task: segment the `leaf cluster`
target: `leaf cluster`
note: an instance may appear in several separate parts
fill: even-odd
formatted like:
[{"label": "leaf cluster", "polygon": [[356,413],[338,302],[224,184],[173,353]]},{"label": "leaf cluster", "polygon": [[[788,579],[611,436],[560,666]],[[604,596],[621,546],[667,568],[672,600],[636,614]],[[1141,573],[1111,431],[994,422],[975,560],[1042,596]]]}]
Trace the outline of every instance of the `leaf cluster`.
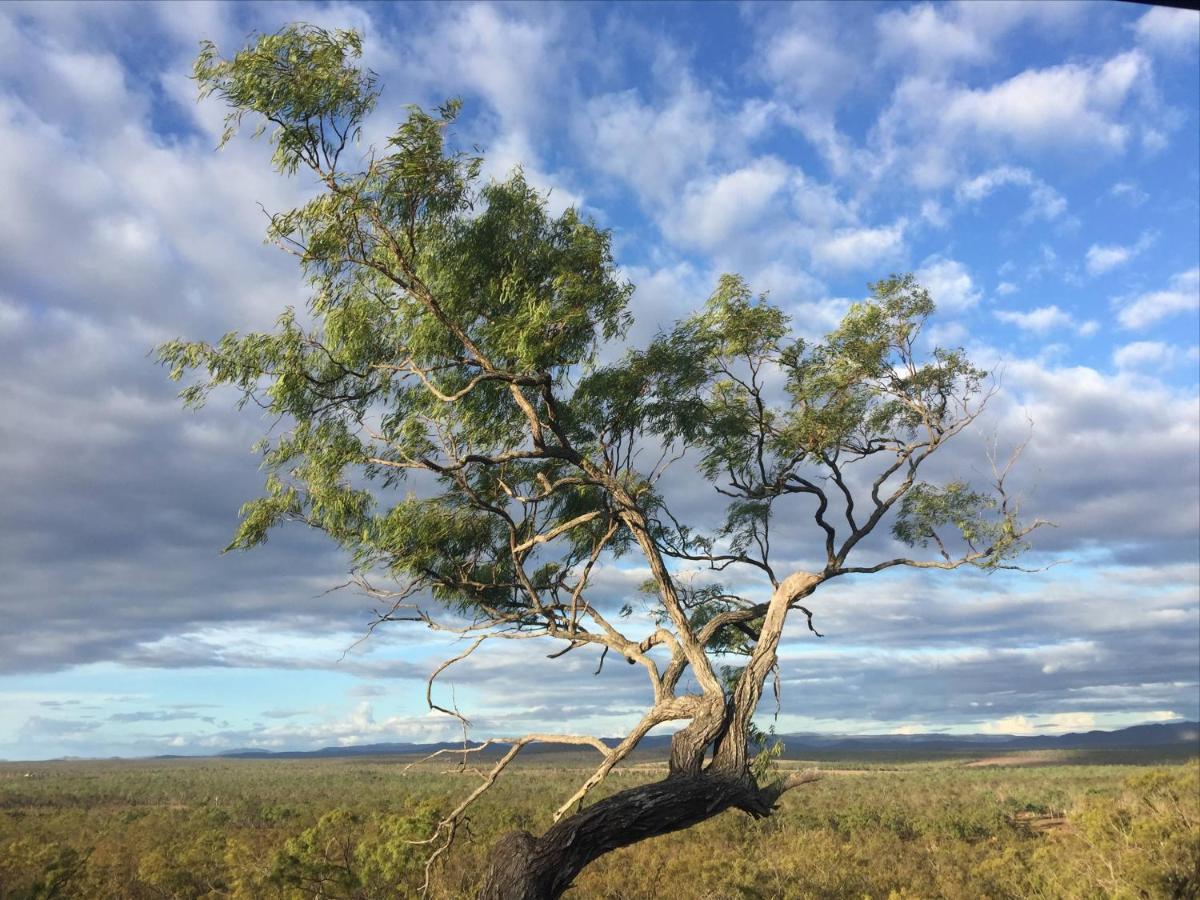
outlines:
[{"label": "leaf cluster", "polygon": [[[310,289],[306,310],[286,310],[272,331],[226,335],[215,342],[174,340],[157,349],[173,380],[199,375],[181,391],[185,403],[200,407],[218,386],[231,389],[276,422],[260,446],[266,475],[263,495],[245,504],[231,549],[253,548],[284,522],[300,522],[325,532],[343,548],[359,573],[380,573],[409,586],[383,597],[399,605],[418,592],[464,615],[467,625],[521,637],[538,633],[615,650],[659,677],[649,648],[672,641],[672,663],[654,690],[665,699],[687,665],[717,698],[722,691],[704,653],[751,656],[761,639],[765,609],[717,584],[687,585],[665,561],[750,567],[778,588],[770,547],[784,498],[800,497],[815,525],[825,561],[817,579],[920,561],[896,558],[873,568],[850,566],[848,556],[895,508],[894,537],[914,547],[937,546],[945,566],[1002,564],[1025,547],[1012,505],[956,481],[942,488],[916,481],[918,466],[977,416],[985,376],[959,349],[925,348],[920,335],[934,307],[928,292],[908,274],[885,278],[821,341],[797,339],[787,312],[735,275],[725,275],[699,310],[613,362],[600,365],[598,352],[626,334],[632,287],[618,275],[610,234],[573,208],[556,215],[518,169],[505,180],[480,183],[481,158],[456,146],[452,132],[462,105],[453,98],[432,112],[414,106],[380,148],[352,149],[380,95],[375,75],[362,67],[358,34],[293,24],[224,59],[210,42],[203,45],[194,73],[202,96],[217,95],[230,107],[223,144],[248,121],[273,144],[276,169],[311,180],[311,199],[270,216],[267,238],[296,257]],[[656,634],[633,642],[608,623],[588,589],[593,566],[636,547],[652,565]],[[685,456],[728,502],[717,522],[679,521],[658,481],[668,465]],[[950,530],[967,546],[967,557],[952,555],[943,538]]]}]

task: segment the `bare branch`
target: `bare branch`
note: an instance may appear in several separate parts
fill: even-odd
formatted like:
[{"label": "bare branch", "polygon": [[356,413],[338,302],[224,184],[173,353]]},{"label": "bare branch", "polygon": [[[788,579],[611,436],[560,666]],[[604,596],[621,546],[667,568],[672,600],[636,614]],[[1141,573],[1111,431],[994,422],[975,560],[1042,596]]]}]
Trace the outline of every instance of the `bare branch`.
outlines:
[{"label": "bare branch", "polygon": [[485,634],[476,638],[466,650],[459,654],[444,661],[436,667],[427,679],[426,692],[426,700],[429,708],[451,716],[459,720],[465,728],[469,726],[469,721],[456,710],[450,710],[435,704],[432,698],[433,685],[438,675],[454,664],[470,656],[483,642],[493,635]]},{"label": "bare branch", "polygon": [[783,781],[778,790],[780,794],[803,785],[813,783],[822,779],[824,774],[818,769],[814,768],[810,768],[802,771],[791,774]]},{"label": "bare branch", "polygon": [[539,544],[548,542],[577,527],[595,519],[604,514],[604,510],[598,509],[580,515],[558,525],[549,531],[535,536],[511,548],[514,553],[526,551]]},{"label": "bare branch", "polygon": [[511,744],[510,748],[482,778],[482,782],[448,814],[437,825],[434,831],[428,838],[417,840],[404,840],[408,845],[432,845],[445,836],[425,863],[424,880],[420,890],[422,896],[427,895],[433,867],[437,861],[452,845],[458,829],[467,811],[496,781],[502,772],[526,745],[536,742],[561,743],[591,746],[605,754],[609,754],[609,748],[596,738],[590,736],[545,734],[540,733],[527,735],[517,738],[496,738],[490,739],[475,747],[440,750],[404,768],[402,775],[419,762],[424,762],[446,753],[460,753],[464,755],[481,751],[490,746],[501,744]]},{"label": "bare branch", "polygon": [[556,822],[575,809],[592,789],[601,783],[618,763],[628,756],[649,730],[666,719],[659,719],[660,713],[656,707],[650,710],[620,744],[606,752],[605,760],[601,765],[554,813],[552,821]]}]

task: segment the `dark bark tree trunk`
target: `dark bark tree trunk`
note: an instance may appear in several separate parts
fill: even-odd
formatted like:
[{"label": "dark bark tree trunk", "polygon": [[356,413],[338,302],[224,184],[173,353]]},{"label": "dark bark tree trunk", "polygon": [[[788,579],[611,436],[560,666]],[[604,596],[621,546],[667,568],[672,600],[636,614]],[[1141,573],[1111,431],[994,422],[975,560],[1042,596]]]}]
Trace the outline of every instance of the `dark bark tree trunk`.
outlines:
[{"label": "dark bark tree trunk", "polygon": [[[605,853],[649,838],[688,828],[733,807],[758,817],[769,815],[780,795],[791,787],[811,779],[807,775],[762,788],[751,775],[748,751],[750,719],[760,700],[764,681],[776,660],[776,650],[791,601],[818,584],[818,576],[798,571],[785,579],[774,591],[754,651],[730,695],[708,694],[687,725],[673,735],[668,777],[661,781],[619,792],[555,824],[539,838],[521,830],[504,835],[493,849],[479,900],[553,900],[561,895],[585,866]],[[714,752],[708,766],[704,766],[709,747]]]},{"label": "dark bark tree trunk", "polygon": [[539,838],[523,831],[509,832],[494,845],[479,900],[552,900],[561,896],[585,866],[607,852],[650,838],[690,827],[733,807],[760,817],[769,814],[775,797],[759,789],[749,776],[733,777],[710,771],[699,775],[673,775],[661,781],[625,790],[602,800],[555,824]]}]

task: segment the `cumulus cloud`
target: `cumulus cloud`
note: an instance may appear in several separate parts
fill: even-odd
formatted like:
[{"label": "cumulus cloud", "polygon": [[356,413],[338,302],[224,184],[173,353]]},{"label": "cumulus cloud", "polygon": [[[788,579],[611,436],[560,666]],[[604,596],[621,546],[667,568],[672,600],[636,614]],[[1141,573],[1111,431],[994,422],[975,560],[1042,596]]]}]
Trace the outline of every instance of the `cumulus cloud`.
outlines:
[{"label": "cumulus cloud", "polygon": [[768,8],[762,10],[766,15],[755,15],[757,29],[763,40],[763,52],[757,56],[757,72],[783,96],[798,100],[806,107],[829,108],[861,78],[859,61],[840,36],[859,27],[854,15],[840,15],[828,8],[813,4],[809,6]]},{"label": "cumulus cloud", "polygon": [[[103,74],[119,64],[111,55],[98,62],[97,86],[88,87],[72,74],[76,54],[31,26],[21,38],[28,53],[66,60],[42,80],[59,101],[30,107],[21,82],[0,97],[0,138],[12,160],[0,176],[9,212],[0,224],[0,268],[6,293],[0,340],[0,379],[7,401],[0,425],[0,492],[6,497],[0,565],[12,573],[0,590],[6,627],[0,635],[0,669],[45,671],[118,655],[122,650],[192,622],[279,616],[283,609],[253,573],[297,594],[296,614],[322,617],[329,606],[311,599],[336,581],[345,564],[327,549],[298,536],[316,555],[291,559],[286,538],[272,567],[247,559],[214,566],[213,559],[230,534],[239,503],[259,490],[249,449],[259,424],[216,409],[202,420],[183,414],[162,372],[146,356],[156,343],[179,334],[211,338],[227,330],[268,326],[283,306],[302,300],[298,275],[285,255],[261,245],[263,219],[255,199],[278,210],[298,201],[308,188],[270,176],[266,146],[235,142],[217,160],[211,133],[184,129],[169,143],[151,132],[144,85]],[[90,103],[93,116],[75,117],[74,102]],[[180,109],[185,124],[191,115],[191,97]],[[57,257],[72,263],[48,267],[43,260]]]},{"label": "cumulus cloud", "polygon": [[993,3],[958,2],[942,4],[922,3],[904,9],[890,8],[877,17],[876,23],[883,57],[903,65],[939,72],[957,65],[982,63],[994,60],[997,44],[1015,27],[1033,21],[1040,30],[1052,31],[1078,17],[1078,10],[1071,4]]},{"label": "cumulus cloud", "polygon": [[[1105,374],[1087,366],[1051,365],[1031,360],[999,361],[1006,395],[1003,404],[1004,432],[1015,438],[1032,418],[1035,437],[1021,460],[1028,488],[1035,486],[1039,514],[1059,524],[1059,529],[1038,536],[1041,546],[1054,546],[1063,541],[1082,547],[1105,548],[1122,561],[1148,565],[1161,555],[1181,562],[1196,557],[1194,509],[1200,502],[1200,479],[1194,449],[1200,442],[1200,410],[1194,386],[1174,389],[1159,381],[1128,373]],[[1195,572],[1181,583],[1184,592],[1194,592]],[[1120,474],[1135,465],[1140,477],[1130,480]]]},{"label": "cumulus cloud", "polygon": [[985,40],[965,23],[953,17],[945,16],[933,4],[920,4],[904,9],[889,9],[876,20],[882,49],[886,57],[906,60],[915,58],[919,65],[935,70],[960,61],[979,61],[990,56],[990,48]]},{"label": "cumulus cloud", "polygon": [[1119,303],[1117,318],[1122,327],[1132,330],[1144,329],[1166,318],[1182,313],[1196,310],[1200,305],[1200,268],[1195,268],[1172,276],[1168,289],[1144,293]]},{"label": "cumulus cloud", "polygon": [[1170,369],[1180,364],[1183,360],[1196,361],[1198,357],[1198,348],[1194,346],[1185,350],[1179,347],[1160,341],[1136,341],[1117,347],[1113,353],[1113,364],[1120,369]]},{"label": "cumulus cloud", "polygon": [[1152,233],[1144,233],[1138,241],[1131,245],[1104,245],[1092,244],[1086,254],[1086,269],[1090,275],[1102,274],[1127,263],[1149,248],[1153,244],[1155,237]]},{"label": "cumulus cloud", "polygon": [[1139,42],[1148,48],[1161,53],[1180,56],[1194,53],[1200,44],[1200,11],[1189,9],[1169,8],[1164,6],[1152,8],[1137,20],[1134,30]]},{"label": "cumulus cloud", "polygon": [[1035,733],[1035,728],[1029,717],[1025,715],[1013,715],[985,722],[980,729],[981,733],[990,734],[1000,734],[1031,735]]},{"label": "cumulus cloud", "polygon": [[[852,247],[853,232],[863,230],[853,201],[844,199],[835,186],[772,154],[756,155],[750,149],[776,119],[794,124],[793,114],[775,101],[745,100],[734,103],[701,86],[685,65],[656,97],[638,89],[603,94],[586,101],[584,112],[573,120],[572,131],[583,155],[596,172],[610,177],[604,196],[616,197],[618,185],[628,189],[668,242],[681,252],[700,250],[712,256],[715,268],[751,275],[777,269],[779,260],[799,251],[811,254],[814,260],[840,267],[855,250],[866,261],[888,255],[887,248],[869,247],[871,237],[887,242],[888,234],[862,235]],[[898,247],[898,234],[890,243]]]},{"label": "cumulus cloud", "polygon": [[609,358],[615,358],[625,352],[626,345],[643,346],[659,331],[665,329],[694,310],[698,301],[710,295],[716,286],[719,273],[703,270],[687,262],[675,262],[658,266],[630,266],[623,269],[623,274],[636,287],[632,302],[635,319],[625,341],[606,348]]},{"label": "cumulus cloud", "polygon": [[235,749],[283,750],[290,749],[316,749],[328,746],[350,746],[368,743],[401,742],[434,743],[461,737],[461,726],[451,718],[434,714],[377,716],[374,703],[364,700],[340,715],[306,722],[280,721],[257,723],[255,727],[211,730],[195,733],[181,732],[159,737],[160,741],[170,747],[193,753],[201,753]]},{"label": "cumulus cloud", "polygon": [[[1108,154],[1122,154],[1143,130],[1160,126],[1152,85],[1152,68],[1148,57],[1139,50],[1130,50],[1106,60],[1027,69],[1000,82],[973,87],[924,74],[906,77],[894,91],[891,103],[879,120],[876,134],[892,171],[901,171],[909,182],[923,189],[937,189],[961,180],[968,161],[978,154],[993,157],[1002,149],[1028,156],[1088,148]],[[1056,208],[1050,194],[1043,194],[1037,215],[1045,216]]]},{"label": "cumulus cloud", "polygon": [[813,250],[814,261],[819,265],[834,269],[869,269],[897,256],[903,250],[906,220],[901,219],[888,226],[849,228],[839,229],[816,245]]},{"label": "cumulus cloud", "polygon": [[[886,592],[862,582],[836,586],[812,600],[825,639],[804,642],[799,626],[783,649],[785,710],[797,703],[815,717],[838,717],[835,697],[847,693],[863,698],[863,717],[874,721],[933,720],[977,729],[982,714],[1000,720],[1018,716],[1056,730],[1072,730],[1084,715],[1110,720],[1114,713],[1144,721],[1172,707],[1194,716],[1196,680],[1193,674],[1177,678],[1191,653],[1189,635],[1157,621],[1160,613],[1179,614],[1190,628],[1200,624],[1197,589],[1148,584],[1139,570],[1105,566],[1093,572],[1048,573],[994,582],[974,573],[929,580],[912,573],[886,578]],[[1146,604],[1147,617],[1131,621],[1126,612],[1133,597]],[[1154,646],[1154,658],[1131,648]],[[1014,728],[996,724],[995,732],[1014,733]],[[819,680],[820,691],[804,689]]]},{"label": "cumulus cloud", "polygon": [[1029,193],[1030,204],[1026,215],[1027,219],[1039,218],[1050,221],[1059,217],[1067,210],[1067,201],[1055,190],[1027,169],[1009,166],[994,167],[958,185],[956,195],[960,201],[973,202],[982,200],[1004,186],[1011,185],[1026,188]]},{"label": "cumulus cloud", "polygon": [[782,191],[789,179],[789,168],[778,159],[764,158],[729,173],[693,181],[688,184],[672,219],[671,231],[687,242],[711,251],[717,249],[737,232],[750,228],[763,216],[772,200]]},{"label": "cumulus cloud", "polygon": [[1149,63],[1138,51],[1129,51],[1097,65],[1086,66],[1071,64],[1024,72],[994,87],[978,90],[966,89],[950,94],[948,107],[943,113],[948,123],[973,129],[982,135],[1004,136],[1023,143],[1067,142],[1123,149],[1128,139],[1128,129],[1117,120],[1117,113],[1148,73]]},{"label": "cumulus cloud", "polygon": [[936,258],[927,261],[916,274],[917,280],[928,289],[933,300],[941,312],[960,313],[976,305],[981,295],[966,267],[959,260]]},{"label": "cumulus cloud", "polygon": [[1052,331],[1073,328],[1083,336],[1094,334],[1099,324],[1091,320],[1078,323],[1074,316],[1055,305],[1051,305],[1026,311],[1008,310],[996,310],[993,315],[1001,321],[1013,325],[1021,330],[1043,335]]},{"label": "cumulus cloud", "polygon": [[593,166],[600,171],[617,176],[628,182],[643,201],[655,204],[675,198],[682,186],[714,149],[718,139],[713,98],[708,92],[686,83],[662,108],[647,103],[635,89],[603,95],[590,99],[575,125],[580,145]]}]

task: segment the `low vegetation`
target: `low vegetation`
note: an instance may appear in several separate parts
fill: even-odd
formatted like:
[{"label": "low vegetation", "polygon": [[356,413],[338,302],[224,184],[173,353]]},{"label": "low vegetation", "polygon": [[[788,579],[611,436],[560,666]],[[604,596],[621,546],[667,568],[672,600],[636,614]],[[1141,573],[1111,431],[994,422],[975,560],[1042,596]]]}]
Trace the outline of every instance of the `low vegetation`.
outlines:
[{"label": "low vegetation", "polygon": [[[922,761],[875,754],[819,762],[827,775],[804,792],[784,795],[779,814],[761,821],[730,811],[685,832],[653,839],[605,856],[582,874],[568,898],[877,898],[1191,898],[1200,896],[1200,762],[1193,759],[1171,765],[1093,764],[1081,764],[1049,753],[1034,766],[968,766],[969,759],[953,757]],[[389,898],[417,896],[428,848],[418,844],[475,777],[432,762],[402,774],[407,759],[166,760],[0,764],[0,898]],[[471,812],[468,834],[432,875],[431,897],[471,897],[481,877],[486,848],[503,831],[544,828],[554,800],[574,789],[584,759],[544,753],[512,769]],[[659,777],[658,764],[645,762],[618,770],[601,794]]]}]

